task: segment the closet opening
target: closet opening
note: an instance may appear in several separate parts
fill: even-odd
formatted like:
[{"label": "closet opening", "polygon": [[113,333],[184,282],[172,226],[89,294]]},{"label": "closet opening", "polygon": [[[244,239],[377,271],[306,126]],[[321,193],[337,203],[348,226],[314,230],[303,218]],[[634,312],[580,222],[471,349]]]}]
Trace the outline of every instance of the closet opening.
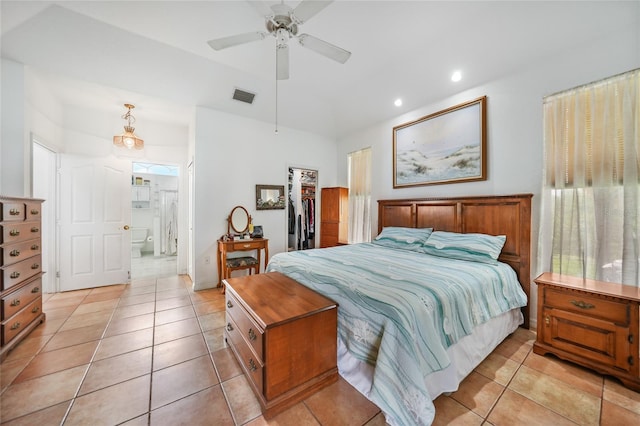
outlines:
[{"label": "closet opening", "polygon": [[288,239],[287,251],[292,251],[316,248],[315,237],[316,239],[316,200],[317,178],[318,174],[317,170],[312,170],[303,168],[289,167],[288,172],[288,202],[287,217]]}]

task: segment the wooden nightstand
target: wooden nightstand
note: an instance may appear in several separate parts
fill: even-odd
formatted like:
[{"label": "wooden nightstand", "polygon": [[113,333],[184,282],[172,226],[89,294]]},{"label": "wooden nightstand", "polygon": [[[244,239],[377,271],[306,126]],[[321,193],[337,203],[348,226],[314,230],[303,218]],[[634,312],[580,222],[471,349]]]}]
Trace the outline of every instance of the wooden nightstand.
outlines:
[{"label": "wooden nightstand", "polygon": [[534,353],[542,355],[549,353],[619,379],[625,386],[636,391],[640,391],[639,359],[640,289],[635,287],[550,273],[544,273],[534,280],[538,286],[538,310],[537,339],[534,345]]},{"label": "wooden nightstand", "polygon": [[268,419],[305,398],[325,386],[337,380],[337,304],[279,272],[271,272],[255,275],[226,279],[226,321],[225,338],[241,366],[260,403],[264,417]]}]

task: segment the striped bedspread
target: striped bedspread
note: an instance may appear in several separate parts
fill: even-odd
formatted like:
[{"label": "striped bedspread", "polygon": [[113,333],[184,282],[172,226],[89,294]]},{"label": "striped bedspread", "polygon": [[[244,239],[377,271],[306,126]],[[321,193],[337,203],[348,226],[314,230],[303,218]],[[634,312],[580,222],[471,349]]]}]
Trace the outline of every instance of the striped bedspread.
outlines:
[{"label": "striped bedspread", "polygon": [[382,409],[390,425],[430,425],[434,416],[434,407],[424,382],[425,376],[450,364],[446,349],[473,330],[475,326],[512,309],[527,305],[526,296],[518,282],[514,271],[506,264],[495,265],[443,258],[406,250],[392,249],[369,243],[363,243],[324,249],[319,249],[277,254],[271,258],[266,271],[278,271],[330,298],[338,303],[338,336],[354,357],[375,367],[370,399]]}]

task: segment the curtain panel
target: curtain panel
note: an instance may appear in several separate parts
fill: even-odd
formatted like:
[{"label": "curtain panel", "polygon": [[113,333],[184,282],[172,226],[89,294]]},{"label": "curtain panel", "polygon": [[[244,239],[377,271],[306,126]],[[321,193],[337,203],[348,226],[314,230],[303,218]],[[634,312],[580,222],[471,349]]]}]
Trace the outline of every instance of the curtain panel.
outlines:
[{"label": "curtain panel", "polygon": [[349,242],[352,243],[367,242],[371,241],[371,148],[364,149],[349,154],[348,159],[349,163],[348,167],[349,181],[349,224],[348,228]]},{"label": "curtain panel", "polygon": [[640,69],[544,98],[544,174],[538,257],[539,273],[545,270],[581,277],[639,286],[640,239],[638,234],[640,223]]}]

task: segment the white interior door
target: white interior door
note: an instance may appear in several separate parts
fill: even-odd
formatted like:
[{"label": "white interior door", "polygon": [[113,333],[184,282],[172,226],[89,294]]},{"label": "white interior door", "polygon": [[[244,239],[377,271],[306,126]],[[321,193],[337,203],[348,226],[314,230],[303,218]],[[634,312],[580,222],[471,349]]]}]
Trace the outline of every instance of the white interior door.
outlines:
[{"label": "white interior door", "polygon": [[128,282],[130,271],[131,234],[129,229],[131,217],[131,163],[127,160],[121,160],[114,157],[104,158],[83,157],[62,154],[61,158],[60,179],[60,289],[64,291],[109,285]]}]

